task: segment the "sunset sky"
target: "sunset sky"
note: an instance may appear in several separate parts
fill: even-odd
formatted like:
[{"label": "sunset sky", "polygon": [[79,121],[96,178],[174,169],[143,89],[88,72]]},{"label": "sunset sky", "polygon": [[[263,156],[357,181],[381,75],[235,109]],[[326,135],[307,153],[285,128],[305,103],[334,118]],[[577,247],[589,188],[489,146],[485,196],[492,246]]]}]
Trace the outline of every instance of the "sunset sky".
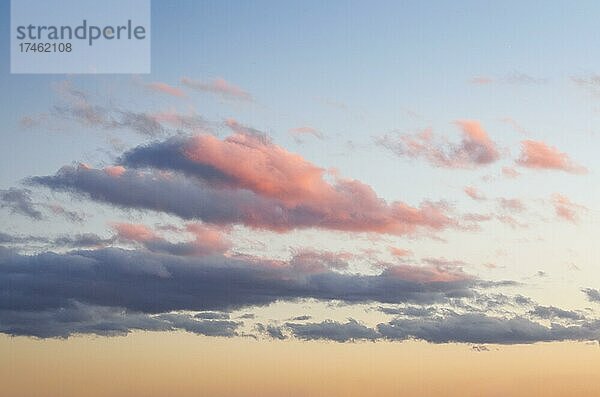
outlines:
[{"label": "sunset sky", "polygon": [[[9,57],[0,59],[0,118],[3,124],[0,175],[0,396],[247,397],[264,396],[600,396],[600,277],[599,258],[600,146],[600,5],[596,2],[473,2],[152,1],[152,73],[136,75],[11,75]],[[10,5],[1,2],[0,48],[9,54]]]}]

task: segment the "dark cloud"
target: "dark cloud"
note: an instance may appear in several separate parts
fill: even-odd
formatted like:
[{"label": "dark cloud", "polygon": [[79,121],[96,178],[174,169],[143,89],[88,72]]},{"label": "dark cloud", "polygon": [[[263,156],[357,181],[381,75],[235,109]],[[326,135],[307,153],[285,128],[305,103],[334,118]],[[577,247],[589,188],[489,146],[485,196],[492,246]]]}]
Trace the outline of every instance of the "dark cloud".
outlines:
[{"label": "dark cloud", "polygon": [[599,303],[600,303],[600,290],[595,289],[591,288],[585,288],[580,291],[584,292],[590,302]]},{"label": "dark cloud", "polygon": [[7,208],[14,214],[20,214],[35,220],[41,220],[43,217],[42,213],[36,209],[31,197],[31,191],[26,189],[9,188],[5,190],[0,190],[0,208]]},{"label": "dark cloud", "polygon": [[59,246],[75,248],[91,248],[104,247],[110,245],[116,241],[115,237],[111,237],[107,238],[102,237],[93,233],[80,233],[82,234],[68,235],[62,235],[54,239],[48,241],[54,245]]},{"label": "dark cloud", "polygon": [[295,337],[304,340],[330,340],[338,342],[344,342],[364,340],[375,340],[380,338],[379,333],[375,330],[359,323],[358,321],[351,319],[345,323],[341,323],[329,320],[318,323],[309,323],[305,324],[291,323],[287,323],[286,327],[290,329]]},{"label": "dark cloud", "polygon": [[18,241],[19,239],[19,237],[9,234],[2,232],[0,232],[0,243],[14,243]]},{"label": "dark cloud", "polygon": [[292,318],[291,321],[306,321],[311,319],[312,317],[309,315],[300,315],[302,316],[297,316]]},{"label": "dark cloud", "polygon": [[583,320],[581,319],[585,318],[580,314],[576,312],[562,309],[552,306],[541,306],[538,305],[528,313],[539,318],[548,320],[557,319]]},{"label": "dark cloud", "polygon": [[505,308],[518,309],[525,309],[535,305],[535,302],[529,298],[521,295],[510,296],[502,293],[494,293],[486,294],[476,293],[475,298],[470,302],[474,305],[482,312],[497,310]]},{"label": "dark cloud", "polygon": [[56,203],[50,204],[42,202],[34,202],[32,198],[32,194],[31,190],[12,187],[5,190],[0,190],[0,208],[5,208],[10,210],[14,214],[20,214],[35,220],[40,220],[48,218],[39,209],[45,210],[49,213],[63,218],[71,222],[80,223],[85,220],[85,215],[78,212],[69,210],[62,206]]},{"label": "dark cloud", "polygon": [[201,335],[231,337],[237,335],[236,329],[242,324],[238,322],[217,320],[199,320],[189,315],[172,313],[156,315],[128,311],[120,308],[89,305],[76,302],[72,302],[60,308],[50,308],[39,311],[0,309],[0,332],[16,336],[23,335],[44,338],[56,337],[63,338],[78,334],[93,334],[105,336],[111,336],[124,335],[134,330],[151,331],[167,331],[182,330]]},{"label": "dark cloud", "polygon": [[[0,244],[18,244],[29,243],[37,241],[39,241],[39,239],[32,236],[23,236],[10,234],[8,233],[0,232]],[[45,242],[47,240],[45,239],[40,239]]]},{"label": "dark cloud", "polygon": [[39,244],[43,246],[78,248],[96,248],[108,246],[116,241],[116,237],[105,238],[92,233],[85,233],[70,235],[61,235],[55,238],[29,235],[16,235],[0,232],[0,244],[13,245],[26,245]]},{"label": "dark cloud", "polygon": [[230,318],[230,317],[229,313],[219,312],[201,312],[194,315],[195,318],[202,319],[224,320],[226,320]]},{"label": "dark cloud", "polygon": [[435,315],[441,310],[433,307],[413,306],[409,306],[407,307],[392,308],[388,307],[380,307],[379,310],[384,313],[390,315],[400,316],[417,317],[431,317]]},{"label": "dark cloud", "polygon": [[180,329],[200,335],[211,336],[231,337],[239,335],[236,330],[242,323],[233,321],[214,319],[205,320],[185,315],[169,313],[170,314],[162,314],[157,317],[170,323],[176,329]]},{"label": "dark cloud", "polygon": [[123,166],[134,168],[153,168],[161,170],[182,172],[186,175],[195,177],[213,184],[229,184],[233,182],[233,179],[211,165],[195,162],[184,155],[186,139],[182,137],[173,137],[161,142],[157,142],[142,146],[139,146],[123,154],[119,161]]},{"label": "dark cloud", "polygon": [[278,228],[288,228],[295,217],[300,222],[305,214],[307,219],[303,223],[310,222],[310,213],[304,214],[303,210],[291,211],[287,214],[272,200],[262,198],[247,190],[230,191],[226,190],[216,190],[177,175],[170,176],[151,173],[126,172],[119,177],[110,176],[102,170],[90,169],[82,166],[74,167],[68,166],[63,168],[54,176],[30,178],[32,183],[45,186],[60,191],[67,191],[86,196],[96,201],[103,202],[126,208],[146,209],[170,213],[185,219],[201,219],[206,222],[218,224],[233,224],[237,223],[252,225],[258,224]]},{"label": "dark cloud", "polygon": [[[407,278],[408,271],[384,271],[377,275],[361,275],[336,272],[329,267],[319,267],[316,273],[312,267],[294,266],[294,261],[276,262],[247,257],[236,258],[219,255],[204,257],[180,257],[143,251],[106,248],[73,251],[61,254],[48,252],[35,255],[25,255],[0,247],[0,332],[12,335],[26,335],[40,337],[66,337],[73,334],[92,333],[102,335],[120,335],[135,330],[155,330],[160,331],[183,330],[209,336],[236,336],[241,323],[229,319],[229,310],[308,298],[326,301],[338,300],[349,304],[375,302],[386,304],[413,303],[399,308],[379,308],[385,313],[400,316],[373,329],[352,319],[344,323],[328,320],[318,323],[304,323],[308,316],[299,317],[281,326],[262,326],[261,331],[274,338],[286,338],[287,331],[300,340],[330,340],[340,342],[383,339],[396,340],[418,339],[434,343],[511,344],[572,340],[595,340],[600,338],[600,320],[588,320],[574,312],[538,305],[528,314],[545,319],[559,318],[565,325],[553,323],[547,326],[514,314],[492,316],[482,312],[459,314],[444,307],[460,298],[480,304],[480,309],[497,305],[518,305],[517,298],[492,293],[488,300],[496,303],[490,305],[476,289],[485,284],[474,279],[436,281],[437,273],[428,282],[420,276]],[[416,266],[411,273],[421,271]]]},{"label": "dark cloud", "polygon": [[553,323],[548,327],[521,317],[506,318],[489,316],[479,313],[454,315],[436,319],[396,319],[386,324],[379,324],[377,330],[388,340],[401,340],[416,339],[436,343],[455,343],[496,344],[527,344],[539,342],[543,342],[573,340],[577,341],[590,340],[597,340],[600,336],[600,321],[592,321],[577,325],[565,326]]},{"label": "dark cloud", "polygon": [[48,313],[58,313],[76,303],[90,306],[119,308],[128,312],[156,314],[185,310],[190,311],[226,311],[239,308],[270,304],[279,300],[293,300],[307,298],[323,300],[337,300],[353,303],[376,301],[386,303],[415,302],[426,303],[444,301],[449,297],[470,296],[478,281],[469,279],[444,282],[434,281],[429,282],[408,280],[395,273],[386,271],[378,275],[364,275],[344,274],[325,269],[315,273],[292,265],[249,258],[237,259],[223,256],[197,257],[178,257],[147,252],[108,248],[74,251],[61,254],[48,252],[35,255],[23,255],[0,247],[0,323],[11,329],[16,329],[11,325],[15,315],[26,313],[34,319],[37,313],[42,327]]}]

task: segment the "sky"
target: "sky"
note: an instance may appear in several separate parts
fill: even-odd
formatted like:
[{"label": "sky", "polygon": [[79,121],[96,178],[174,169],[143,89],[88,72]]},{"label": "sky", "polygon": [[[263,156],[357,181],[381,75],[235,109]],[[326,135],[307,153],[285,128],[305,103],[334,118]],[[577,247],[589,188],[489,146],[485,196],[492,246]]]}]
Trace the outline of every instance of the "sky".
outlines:
[{"label": "sky", "polygon": [[0,86],[2,133],[0,180],[0,386],[10,396],[166,396],[361,396],[368,393],[386,396],[527,396],[598,395],[600,384],[593,369],[600,365],[600,271],[597,266],[599,141],[600,79],[596,2],[383,2],[152,1],[151,74],[10,74],[10,5],[0,3]]}]

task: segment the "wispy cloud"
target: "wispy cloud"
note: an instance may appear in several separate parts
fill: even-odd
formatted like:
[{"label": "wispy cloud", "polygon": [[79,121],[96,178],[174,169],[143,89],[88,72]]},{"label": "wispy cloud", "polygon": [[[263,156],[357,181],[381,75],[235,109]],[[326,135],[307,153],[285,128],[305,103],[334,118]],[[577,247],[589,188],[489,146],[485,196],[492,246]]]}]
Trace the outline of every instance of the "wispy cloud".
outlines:
[{"label": "wispy cloud", "polygon": [[554,194],[552,198],[552,204],[554,207],[556,216],[564,220],[571,222],[576,223],[579,219],[581,212],[585,211],[587,207],[580,205],[573,202],[567,197],[563,195],[559,194]]},{"label": "wispy cloud", "polygon": [[40,220],[43,218],[43,214],[37,209],[31,198],[31,191],[26,189],[10,188],[6,190],[0,190],[0,208],[5,208],[10,210],[14,214],[19,214],[36,220]]},{"label": "wispy cloud", "polygon": [[473,186],[466,186],[463,190],[468,196],[474,200],[478,201],[482,201],[487,199],[486,198],[478,189]]},{"label": "wispy cloud", "polygon": [[[210,124],[200,116],[194,113],[184,114],[174,110],[162,111],[142,111],[132,110],[110,101],[105,104],[100,104],[91,96],[75,87],[71,81],[67,80],[54,85],[59,101],[49,112],[32,116],[26,116],[22,118],[21,125],[26,128],[35,128],[43,125],[45,129],[59,121],[68,122],[102,131],[113,131],[118,130],[131,131],[142,136],[157,137],[171,132],[182,131],[194,133],[210,131]],[[171,94],[178,94],[177,89],[160,83],[143,83],[147,88],[149,84],[155,84],[153,90],[171,91]]]},{"label": "wispy cloud", "polygon": [[221,97],[225,99],[230,99],[244,101],[253,101],[252,95],[248,92],[222,78],[217,78],[210,81],[201,81],[192,79],[188,77],[182,77],[181,82],[184,86],[197,91],[210,93]]},{"label": "wispy cloud", "polygon": [[472,84],[479,85],[486,85],[498,83],[501,84],[521,86],[546,84],[548,80],[544,78],[535,77],[526,73],[521,72],[517,71],[513,71],[504,75],[498,76],[488,76],[482,75],[473,77],[468,81]]},{"label": "wispy cloud", "polygon": [[316,129],[312,127],[306,126],[301,127],[293,128],[289,130],[290,133],[298,143],[303,142],[303,136],[312,136],[318,139],[323,139],[324,137],[322,133]]},{"label": "wispy cloud", "polygon": [[386,135],[376,141],[399,156],[422,159],[436,167],[447,168],[473,168],[488,165],[498,160],[500,156],[496,143],[490,139],[487,133],[477,121],[467,120],[460,120],[454,123],[461,129],[463,140],[459,143],[453,143],[435,135],[430,129],[414,134],[406,134]]},{"label": "wispy cloud", "polygon": [[151,82],[143,84],[148,89],[152,91],[165,94],[176,97],[182,98],[187,97],[185,93],[181,88],[175,87],[166,83],[162,82]]}]

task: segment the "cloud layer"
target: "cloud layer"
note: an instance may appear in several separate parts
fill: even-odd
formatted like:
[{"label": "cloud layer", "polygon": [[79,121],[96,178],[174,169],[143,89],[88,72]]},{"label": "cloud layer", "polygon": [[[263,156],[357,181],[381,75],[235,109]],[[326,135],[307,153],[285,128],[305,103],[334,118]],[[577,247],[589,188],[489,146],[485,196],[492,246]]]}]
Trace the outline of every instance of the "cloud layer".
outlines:
[{"label": "cloud layer", "polygon": [[[395,266],[375,275],[364,275],[338,272],[340,257],[302,254],[286,262],[247,257],[231,257],[218,254],[206,256],[181,256],[151,252],[147,250],[127,250],[112,248],[72,251],[61,254],[46,252],[34,255],[24,255],[0,246],[0,331],[11,335],[64,336],[76,333],[126,332],[131,329],[163,329],[169,325],[157,323],[158,315],[184,311],[222,311],[270,304],[280,300],[313,299],[328,301],[337,300],[349,303],[372,302],[392,303],[413,302],[423,303],[444,302],[451,298],[471,296],[474,288],[486,286],[477,280],[461,272],[443,271],[421,266],[404,266],[398,271]],[[144,241],[153,241],[152,236],[130,231],[135,237]],[[200,326],[194,322],[188,326]]]}]

